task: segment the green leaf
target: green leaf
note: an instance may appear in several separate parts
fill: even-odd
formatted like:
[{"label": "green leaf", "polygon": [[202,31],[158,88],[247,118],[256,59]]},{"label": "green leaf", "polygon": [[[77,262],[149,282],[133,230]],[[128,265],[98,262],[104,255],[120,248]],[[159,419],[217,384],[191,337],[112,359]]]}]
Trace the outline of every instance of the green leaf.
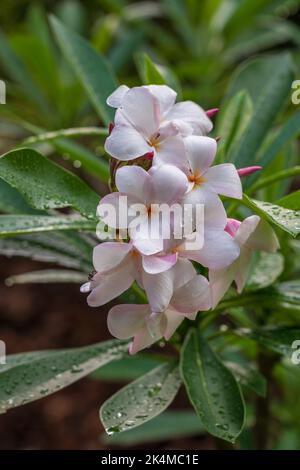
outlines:
[{"label": "green leaf", "polygon": [[247,365],[234,362],[225,362],[226,367],[230,369],[239,383],[260,396],[265,397],[267,392],[267,382],[264,376],[252,367]]},{"label": "green leaf", "polygon": [[181,383],[177,365],[172,362],[158,367],[126,386],[111,397],[103,404],[100,410],[100,417],[106,431],[110,435],[131,429],[145,423],[164,411],[168,407],[175,397],[179,389]]},{"label": "green leaf", "polygon": [[19,191],[28,203],[33,207],[37,209],[53,209],[71,207],[79,212],[84,216],[88,218],[95,218],[97,205],[99,201],[98,195],[76,176],[50,161],[34,150],[23,148],[25,149],[14,150],[3,155],[0,159],[0,174],[2,179]]},{"label": "green leaf", "polygon": [[247,126],[252,115],[253,109],[253,105],[250,97],[247,92],[242,90],[232,97],[224,108],[222,108],[217,121],[217,133],[221,138],[218,148],[218,155],[221,156],[221,160],[225,161],[225,155],[228,155],[228,159],[230,160],[230,150],[235,143],[237,143]]},{"label": "green leaf", "polygon": [[274,305],[282,308],[283,307],[290,309],[300,310],[300,280],[295,280],[284,282],[274,286],[271,292],[272,298]]},{"label": "green leaf", "polygon": [[7,364],[3,366],[0,365],[0,412],[5,412],[9,409],[31,402],[49,395],[60,390],[82,378],[101,366],[126,354],[128,347],[128,341],[119,341],[114,340],[83,347],[62,350],[44,351],[26,354],[20,354],[7,357]]},{"label": "green leaf", "polygon": [[154,63],[151,59],[147,54],[143,54],[141,59],[142,63],[142,76],[143,80],[146,85],[154,84],[159,85],[168,85],[178,93],[178,98],[182,97],[182,92],[180,84],[178,79],[174,73],[168,68],[162,65]]},{"label": "green leaf", "polygon": [[299,211],[300,209],[300,190],[298,190],[296,191],[291,193],[277,201],[277,204],[280,206],[285,208]]},{"label": "green leaf", "polygon": [[30,100],[37,104],[42,112],[47,114],[50,110],[49,104],[47,102],[44,95],[40,91],[32,79],[30,74],[27,69],[25,65],[19,58],[15,53],[8,42],[4,34],[0,30],[0,41],[1,45],[0,52],[0,60],[4,68],[13,81],[22,87],[22,90]]},{"label": "green leaf", "polygon": [[52,269],[46,270],[38,270],[31,272],[27,272],[22,274],[14,275],[9,277],[5,280],[5,284],[10,287],[17,284],[38,283],[38,284],[51,283],[83,283],[86,281],[87,277],[85,273],[81,273],[77,271],[58,269]]},{"label": "green leaf", "polygon": [[14,256],[18,256],[49,263],[54,263],[58,265],[83,271],[87,273],[91,272],[92,266],[91,260],[92,258],[92,248],[87,245],[86,241],[74,233],[52,232],[51,235],[45,233],[41,234],[17,236],[13,238],[0,238],[0,254],[9,257]]},{"label": "green leaf", "polygon": [[268,202],[260,201],[252,199],[245,195],[243,197],[243,203],[264,219],[279,227],[281,229],[287,232],[295,238],[300,232],[300,213]]},{"label": "green leaf", "polygon": [[284,258],[281,253],[270,253],[262,252],[259,254],[259,258],[247,282],[246,286],[247,290],[256,290],[264,288],[274,283],[278,277],[282,274],[284,267]]},{"label": "green leaf", "polygon": [[250,330],[243,330],[242,334],[251,338],[267,348],[277,353],[281,354],[290,358],[294,350],[292,347],[293,342],[300,339],[300,327],[276,327],[274,328]]},{"label": "green leaf", "polygon": [[130,430],[125,433],[121,433],[110,436],[104,433],[101,440],[108,445],[129,446],[136,446],[146,443],[150,443],[166,441],[173,439],[186,438],[202,434],[204,430],[198,417],[193,411],[178,410],[174,411],[166,411],[152,420],[135,429]]},{"label": "green leaf", "polygon": [[116,382],[134,380],[150,371],[150,370],[159,365],[167,359],[164,357],[158,357],[151,355],[140,354],[124,358],[109,364],[98,370],[93,373],[92,376],[94,379],[110,381],[118,381]]},{"label": "green leaf", "polygon": [[240,389],[232,373],[228,370],[211,349],[209,345],[199,333],[195,330],[191,329],[186,338],[182,347],[180,368],[182,377],[190,400],[200,418],[205,429],[212,434],[227,441],[234,442],[237,437],[240,433],[243,427],[245,414],[244,404]]},{"label": "green leaf", "polygon": [[33,208],[29,206],[19,192],[12,187],[3,180],[0,179],[0,211],[5,213],[18,214],[33,214],[37,212]]},{"label": "green leaf", "polygon": [[96,223],[87,219],[70,216],[58,216],[60,217],[52,216],[30,215],[0,215],[0,237],[3,237],[22,234],[39,232],[63,230],[81,230],[96,231]]},{"label": "green leaf", "polygon": [[92,48],[88,42],[63,24],[60,20],[51,15],[50,19],[54,33],[65,56],[74,70],[90,98],[95,109],[105,124],[109,124],[114,115],[114,110],[106,104],[107,97],[114,91],[117,86],[117,82],[112,71],[104,58]]},{"label": "green leaf", "polygon": [[[255,156],[266,136],[277,114],[283,105],[289,93],[293,76],[293,65],[289,55],[284,54],[271,58],[255,59],[260,63],[267,64],[267,73],[265,73],[265,81],[262,87],[253,98],[255,106],[253,116],[239,144],[236,148],[232,159],[238,167],[245,167],[251,165],[255,160]],[[254,61],[247,66],[253,68]]]},{"label": "green leaf", "polygon": [[[254,160],[256,161],[252,163],[258,162],[261,166],[265,167],[273,161],[273,160],[286,144],[287,144],[298,136],[300,132],[300,111],[295,112],[282,126],[273,141],[269,145],[265,151],[259,156],[259,160]],[[250,187],[259,177],[259,172],[250,176],[247,181],[247,187]]]}]

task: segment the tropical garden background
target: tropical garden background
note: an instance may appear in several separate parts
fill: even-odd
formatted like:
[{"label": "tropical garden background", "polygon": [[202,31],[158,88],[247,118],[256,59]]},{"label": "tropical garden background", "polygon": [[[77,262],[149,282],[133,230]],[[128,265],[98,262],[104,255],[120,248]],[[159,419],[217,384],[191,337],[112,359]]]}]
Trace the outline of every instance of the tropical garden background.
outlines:
[{"label": "tropical garden background", "polygon": [[[245,197],[242,205],[225,202],[232,214],[248,215],[249,208],[270,222],[275,228],[281,244],[281,252],[256,260],[242,302],[230,299],[205,323],[207,340],[235,375],[244,393],[247,413],[244,429],[236,441],[235,448],[300,449],[300,366],[291,362],[291,344],[300,337],[300,242],[299,143],[300,113],[295,80],[300,79],[300,2],[296,0],[194,0],[128,1],[124,0],[52,1],[2,0],[0,16],[0,78],[6,83],[6,103],[0,105],[0,155],[26,147],[38,151],[24,155],[24,164],[31,174],[32,190],[12,158],[0,165],[0,251],[0,339],[6,342],[8,354],[80,347],[111,339],[105,323],[109,306],[91,310],[79,290],[92,268],[91,255],[95,242],[90,218],[93,195],[83,204],[79,197],[64,205],[61,200],[70,196],[59,193],[58,176],[51,162],[76,174],[100,196],[108,192],[109,164],[103,145],[112,116],[103,103],[119,82],[131,86],[153,83],[167,84],[176,90],[180,99],[196,101],[205,109],[220,108],[212,135],[219,138],[218,162],[231,161],[240,167],[256,164],[263,166],[263,170],[244,180]],[[124,385],[160,365],[164,356],[172,355],[172,347],[157,347],[132,359],[121,359],[105,366],[71,386],[37,401],[22,397],[27,406],[11,407],[5,379],[0,380],[0,402],[8,411],[0,416],[0,449],[81,449],[102,448],[219,449],[232,445],[208,434],[193,410],[183,388],[167,411],[136,429],[111,436],[105,434],[98,415],[99,406]],[[88,218],[62,229],[58,220],[39,220],[38,227],[30,216],[55,217],[55,209],[68,205]],[[136,301],[136,292],[128,291],[122,299],[128,302]],[[50,207],[46,189],[48,183],[53,196]]]}]

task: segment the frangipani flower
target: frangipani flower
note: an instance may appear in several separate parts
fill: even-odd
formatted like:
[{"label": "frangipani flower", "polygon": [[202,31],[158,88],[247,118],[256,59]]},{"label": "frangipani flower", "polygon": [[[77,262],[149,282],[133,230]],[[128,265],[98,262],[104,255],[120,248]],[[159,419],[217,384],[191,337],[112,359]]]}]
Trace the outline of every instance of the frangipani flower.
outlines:
[{"label": "frangipani flower", "polygon": [[274,252],[280,247],[275,233],[269,224],[265,221],[261,220],[259,216],[254,215],[247,218],[243,222],[233,219],[228,219],[226,230],[240,246],[240,257],[225,269],[213,270],[209,270],[209,278],[212,291],[213,309],[217,304],[229,288],[232,282],[235,281],[238,293],[241,293],[246,283],[249,273],[251,262],[253,252],[259,250],[269,252]]},{"label": "frangipani flower", "polygon": [[122,84],[107,100],[108,105],[117,108],[114,128],[105,143],[105,150],[112,156],[120,160],[131,160],[153,151],[154,165],[165,163],[180,164],[184,158],[185,152],[183,137],[190,134],[205,135],[212,130],[212,123],[202,108],[193,102],[188,101],[175,104],[176,94],[172,89],[164,85],[153,85],[137,87],[130,89]]},{"label": "frangipani flower", "polygon": [[229,163],[211,166],[216,154],[217,148],[217,144],[215,140],[209,137],[203,136],[189,136],[184,139],[187,154],[188,162],[184,170],[188,177],[190,183],[189,190],[184,199],[184,203],[200,204],[204,204],[204,219],[207,228],[218,229],[223,229],[226,224],[226,213],[222,203],[218,195],[222,195],[238,199],[242,199],[242,188],[240,178],[234,165]]},{"label": "frangipani flower", "polygon": [[[148,255],[162,251],[164,234],[163,229],[170,233],[170,228],[161,223],[158,211],[158,206],[163,204],[169,207],[181,201],[188,187],[188,181],[186,175],[176,167],[172,165],[164,165],[158,168],[151,168],[149,172],[137,166],[125,166],[116,171],[116,185],[119,191],[108,195],[102,198],[98,207],[98,212],[109,226],[122,229],[129,228],[129,232],[134,246],[143,254]],[[118,215],[113,219],[105,219],[106,208],[113,209],[112,213]],[[123,200],[126,195],[127,207],[124,207]],[[137,225],[132,225],[135,218]]]},{"label": "frangipani flower", "polygon": [[188,281],[184,280],[178,284],[169,304],[163,311],[157,312],[149,305],[134,305],[130,304],[118,305],[112,308],[108,315],[108,328],[112,335],[120,339],[125,339],[134,338],[129,350],[132,355],[147,347],[163,337],[168,341],[185,317],[194,320],[199,310],[208,310],[211,306],[211,301],[209,285],[207,279],[200,275],[194,274]]},{"label": "frangipani flower", "polygon": [[81,291],[85,293],[90,292],[87,301],[90,306],[95,307],[103,305],[117,297],[129,288],[135,280],[146,292],[151,307],[156,311],[163,311],[168,305],[175,289],[182,283],[187,282],[197,273],[191,262],[187,260],[180,260],[174,265],[168,260],[168,256],[165,256],[164,264],[170,268],[154,275],[147,272],[144,268],[144,259],[147,257],[140,254],[134,247],[132,243],[112,242],[106,242],[100,244],[94,248],[93,255],[93,263],[96,272],[90,281],[85,284],[81,287]]}]

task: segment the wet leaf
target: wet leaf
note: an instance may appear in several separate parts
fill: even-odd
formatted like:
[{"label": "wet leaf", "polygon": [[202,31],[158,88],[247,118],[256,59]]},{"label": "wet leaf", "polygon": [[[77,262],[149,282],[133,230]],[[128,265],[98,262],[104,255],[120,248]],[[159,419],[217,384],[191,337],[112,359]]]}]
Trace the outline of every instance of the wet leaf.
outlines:
[{"label": "wet leaf", "polygon": [[247,364],[241,364],[239,363],[226,361],[225,363],[226,367],[230,369],[239,383],[244,386],[261,396],[264,397],[266,396],[267,388],[267,382],[264,376],[255,369]]},{"label": "wet leaf", "polygon": [[186,338],[182,348],[180,368],[182,377],[190,400],[200,418],[203,425],[207,431],[216,436],[233,443],[242,430],[244,424],[245,412],[243,398],[239,387],[231,371],[228,370],[212,350],[204,338],[195,330],[191,329]]},{"label": "wet leaf", "polygon": [[75,175],[55,164],[34,150],[23,148],[25,149],[13,150],[0,157],[0,170],[1,178],[20,192],[26,201],[33,207],[37,209],[50,209],[72,207],[88,218],[95,218],[97,205],[99,201],[99,196],[81,180]]},{"label": "wet leaf", "polygon": [[103,434],[102,438],[103,442],[109,445],[130,446],[134,446],[146,443],[150,443],[168,441],[172,439],[185,438],[202,434],[204,430],[198,417],[193,411],[181,410],[177,410],[175,411],[166,411],[150,421],[137,428],[130,430],[125,433],[120,433],[109,436],[107,434]]},{"label": "wet leaf", "polygon": [[291,357],[294,350],[292,347],[293,342],[300,339],[300,327],[276,327],[274,328],[270,328],[251,330],[246,329],[241,331],[242,335],[247,336],[253,339],[261,344],[267,348],[273,351],[288,357]]},{"label": "wet leaf", "polygon": [[262,252],[259,254],[259,258],[249,278],[246,286],[247,290],[256,290],[264,288],[274,283],[278,277],[282,274],[284,267],[284,256],[280,253],[270,253]]},{"label": "wet leaf", "polygon": [[54,269],[48,270],[38,270],[21,274],[15,275],[8,277],[5,281],[6,286],[12,286],[18,284],[37,283],[41,284],[48,283],[83,283],[86,281],[87,277],[85,273],[81,273],[77,271],[59,269],[55,270]]},{"label": "wet leaf", "polygon": [[0,237],[3,237],[21,234],[40,232],[63,230],[81,230],[96,231],[96,223],[83,218],[67,217],[63,217],[32,215],[0,215]]},{"label": "wet leaf", "polygon": [[179,389],[181,382],[177,365],[172,362],[165,364],[154,369],[135,381],[126,386],[111,397],[103,404],[100,410],[100,417],[107,433],[110,435],[132,429],[150,420],[161,413],[168,407],[175,397]]},{"label": "wet leaf", "polygon": [[127,354],[128,346],[128,341],[121,341],[114,340],[78,348],[59,350],[33,352],[8,356],[6,365],[0,365],[0,412],[4,413],[9,409],[31,402],[49,395],[60,390],[84,377],[101,366],[113,360],[120,359],[122,356]]},{"label": "wet leaf", "polygon": [[243,199],[243,203],[248,207],[253,210],[256,214],[287,232],[295,238],[300,232],[300,211],[296,211],[279,206],[268,202],[260,201],[252,199],[245,195],[244,195]]}]

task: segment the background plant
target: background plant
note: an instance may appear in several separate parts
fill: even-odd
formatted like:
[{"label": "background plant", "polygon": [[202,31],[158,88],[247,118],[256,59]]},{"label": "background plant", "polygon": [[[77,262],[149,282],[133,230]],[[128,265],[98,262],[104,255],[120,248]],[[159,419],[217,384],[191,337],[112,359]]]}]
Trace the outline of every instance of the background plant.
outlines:
[{"label": "background plant", "polygon": [[[242,204],[227,202],[231,216],[245,217],[250,209],[273,224],[281,242],[281,253],[260,256],[254,264],[247,288],[239,298],[232,291],[213,312],[202,314],[198,329],[189,333],[182,349],[182,366],[186,360],[195,367],[194,376],[202,375],[209,384],[215,369],[220,370],[215,392],[221,395],[229,382],[230,392],[226,398],[225,414],[241,395],[233,377],[242,387],[248,411],[245,429],[236,445],[244,447],[299,447],[300,440],[295,402],[299,369],[290,362],[292,341],[299,338],[299,264],[300,198],[295,177],[299,174],[297,137],[300,121],[300,112],[290,104],[291,84],[298,71],[298,26],[286,17],[297,6],[297,2],[230,2],[205,2],[199,9],[197,2],[164,1],[152,3],[101,2],[101,14],[91,29],[89,45],[72,30],[84,32],[79,3],[67,3],[73,14],[65,15],[62,7],[58,13],[61,19],[72,18],[72,29],[52,17],[50,30],[42,8],[32,7],[22,31],[1,38],[0,56],[5,75],[8,79],[8,105],[0,107],[3,151],[11,150],[0,158],[1,193],[0,254],[24,256],[56,263],[63,268],[27,273],[8,279],[9,284],[20,282],[84,282],[91,269],[91,252],[95,242],[95,211],[100,195],[105,194],[108,177],[108,164],[102,145],[112,116],[104,101],[118,81],[129,85],[144,83],[167,83],[177,89],[185,99],[193,99],[205,107],[221,107],[214,133],[221,138],[217,160],[234,162],[237,167],[260,163],[265,169],[244,181],[246,193]],[[127,344],[116,341],[71,350],[12,355],[0,375],[0,406],[3,411],[49,394],[94,371],[94,376],[103,379],[138,379],[106,402],[102,410],[108,410],[126,399],[128,416],[132,411],[128,393],[136,396],[140,381],[149,392],[143,419],[135,423],[144,427],[113,436],[110,441],[128,442],[151,436],[151,417],[165,424],[166,435],[173,426],[171,413],[156,417],[165,407],[156,403],[170,403],[180,384],[177,368],[169,360],[168,354],[138,356],[132,359],[126,358]],[[184,413],[185,433],[211,431],[210,425]],[[88,184],[64,170],[63,166],[56,166],[48,157],[71,159],[75,170]],[[188,393],[200,397],[202,406],[214,412],[214,404],[208,403],[198,387]],[[112,432],[118,427],[118,415],[111,424],[102,411],[103,424]],[[136,290],[125,294],[125,300],[138,302],[139,294]],[[235,423],[243,421],[243,406],[231,417]],[[266,398],[267,385],[269,392],[275,387],[280,390],[271,401]],[[203,370],[197,370],[197,355],[203,358]],[[32,50],[36,51],[39,61],[32,61]],[[253,53],[267,52],[261,56],[248,59]]]}]

